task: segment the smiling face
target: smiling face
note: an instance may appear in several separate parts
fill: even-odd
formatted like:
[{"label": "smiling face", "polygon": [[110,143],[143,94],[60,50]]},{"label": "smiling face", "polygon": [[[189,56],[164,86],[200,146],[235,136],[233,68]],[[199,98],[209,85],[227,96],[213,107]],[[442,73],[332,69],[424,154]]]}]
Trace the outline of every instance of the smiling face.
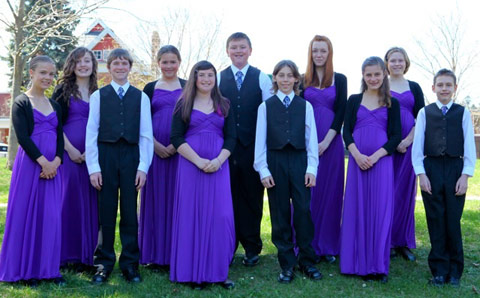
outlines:
[{"label": "smiling face", "polygon": [[324,67],[327,60],[329,54],[329,50],[328,45],[325,41],[314,41],[312,45],[312,60],[316,67]]},{"label": "smiling face", "polygon": [[233,40],[229,42],[227,49],[227,54],[231,60],[233,65],[238,68],[241,69],[245,66],[247,65],[249,56],[251,55],[252,50],[247,40],[245,39],[236,39],[238,40]]},{"label": "smiling face", "polygon": [[110,73],[112,77],[113,81],[120,85],[124,85],[128,80],[128,76],[131,69],[131,67],[130,62],[126,59],[120,57],[113,60],[108,67]]},{"label": "smiling face", "polygon": [[274,82],[278,85],[278,90],[279,90],[283,93],[288,95],[292,92],[295,84],[298,80],[294,75],[290,67],[286,66],[282,68],[281,68],[279,72],[273,77]]},{"label": "smiling face", "polygon": [[401,76],[405,73],[406,65],[406,61],[404,55],[400,52],[393,52],[390,56],[388,60],[387,67],[389,72],[391,76]]},{"label": "smiling face", "polygon": [[216,83],[216,78],[215,73],[213,69],[208,69],[206,70],[199,70],[196,75],[196,84],[197,92],[203,94],[210,94]]},{"label": "smiling face", "polygon": [[177,73],[180,65],[180,62],[177,56],[173,53],[164,53],[158,62],[158,64],[162,73],[163,78],[168,79],[173,79],[177,77]]},{"label": "smiling face", "polygon": [[87,78],[91,76],[93,69],[93,58],[89,52],[86,52],[83,56],[75,61],[75,67],[74,72],[77,78]]},{"label": "smiling face", "polygon": [[385,74],[380,65],[373,65],[369,66],[366,66],[364,71],[363,74],[363,80],[365,81],[368,90],[378,90],[382,86],[385,75]]},{"label": "smiling face", "polygon": [[56,68],[54,64],[47,62],[40,62],[34,69],[30,69],[29,72],[30,73],[32,86],[39,89],[44,90],[48,89],[51,85],[56,72]]},{"label": "smiling face", "polygon": [[449,103],[452,99],[455,92],[457,88],[457,85],[456,85],[453,77],[446,75],[441,75],[436,78],[435,83],[432,87],[433,92],[437,95],[437,99],[443,104],[445,105]]}]

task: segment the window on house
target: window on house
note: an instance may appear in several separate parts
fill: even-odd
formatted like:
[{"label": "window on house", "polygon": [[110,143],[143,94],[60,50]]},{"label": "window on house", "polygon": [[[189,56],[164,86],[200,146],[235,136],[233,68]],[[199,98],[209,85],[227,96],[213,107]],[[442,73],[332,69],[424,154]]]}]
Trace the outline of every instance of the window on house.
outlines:
[{"label": "window on house", "polygon": [[102,58],[102,51],[100,50],[94,50],[93,52],[95,56],[95,57],[97,60],[101,60]]},{"label": "window on house", "polygon": [[107,60],[109,55],[111,51],[112,50],[103,50],[103,56],[105,60]]}]

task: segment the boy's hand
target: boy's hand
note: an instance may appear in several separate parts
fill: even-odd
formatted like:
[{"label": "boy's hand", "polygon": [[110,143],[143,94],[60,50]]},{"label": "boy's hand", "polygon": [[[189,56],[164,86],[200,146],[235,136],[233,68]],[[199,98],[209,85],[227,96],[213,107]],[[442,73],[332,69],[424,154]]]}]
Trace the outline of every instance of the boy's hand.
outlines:
[{"label": "boy's hand", "polygon": [[468,187],[468,177],[466,174],[462,174],[458,180],[456,184],[456,189],[455,187],[456,192],[455,194],[456,196],[460,196],[465,195]]},{"label": "boy's hand", "polygon": [[316,184],[316,178],[313,174],[309,173],[306,173],[305,176],[305,186],[308,187],[314,187]]},{"label": "boy's hand", "polygon": [[431,195],[432,194],[431,189],[431,185],[429,179],[426,175],[427,174],[420,174],[419,177],[419,182],[421,190]]},{"label": "boy's hand", "polygon": [[101,172],[97,172],[90,175],[90,181],[93,187],[99,191],[100,191],[103,183],[102,178]]},{"label": "boy's hand", "polygon": [[275,186],[274,180],[272,176],[271,175],[266,177],[262,179],[261,178],[261,182],[264,187],[268,189],[269,188],[271,188]]},{"label": "boy's hand", "polygon": [[136,190],[139,191],[144,185],[146,181],[146,173],[142,172],[144,171],[137,170],[137,172],[135,182]]}]

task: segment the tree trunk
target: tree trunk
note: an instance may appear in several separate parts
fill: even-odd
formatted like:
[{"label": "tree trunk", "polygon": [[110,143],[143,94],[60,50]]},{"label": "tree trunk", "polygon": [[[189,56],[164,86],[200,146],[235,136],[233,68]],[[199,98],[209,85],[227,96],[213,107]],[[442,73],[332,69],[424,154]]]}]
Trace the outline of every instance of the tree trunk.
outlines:
[{"label": "tree trunk", "polygon": [[[24,56],[22,56],[22,51],[21,44],[24,39],[24,33],[23,29],[24,25],[25,9],[25,0],[21,0],[19,4],[18,14],[15,18],[16,28],[19,28],[15,32],[14,59],[12,90],[11,98],[12,106],[15,99],[20,94],[20,90],[22,79],[22,73],[26,62]],[[10,112],[10,125],[9,129],[8,150],[8,154],[7,167],[11,170],[13,167],[14,162],[18,149],[18,141],[13,127],[12,120],[12,112]]]}]

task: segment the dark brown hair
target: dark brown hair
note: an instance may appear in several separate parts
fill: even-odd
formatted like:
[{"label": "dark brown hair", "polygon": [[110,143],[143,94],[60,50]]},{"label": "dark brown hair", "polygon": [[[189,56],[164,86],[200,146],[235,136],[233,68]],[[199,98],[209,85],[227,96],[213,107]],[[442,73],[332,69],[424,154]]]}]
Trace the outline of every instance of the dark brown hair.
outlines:
[{"label": "dark brown hair", "polygon": [[190,73],[188,80],[178,101],[176,105],[174,113],[181,112],[182,119],[185,123],[189,123],[197,91],[196,84],[198,76],[198,72],[202,70],[208,70],[212,69],[214,73],[215,79],[215,83],[210,95],[212,99],[214,111],[220,115],[227,117],[229,111],[230,105],[229,100],[222,96],[219,89],[217,81],[217,73],[215,67],[208,61],[204,60],[199,62],[194,65]]},{"label": "dark brown hair", "polygon": [[98,63],[92,51],[84,47],[77,47],[71,52],[69,54],[64,65],[62,77],[58,81],[58,86],[63,85],[63,91],[62,95],[58,99],[66,102],[68,107],[70,103],[70,96],[74,96],[76,98],[81,98],[76,81],[75,69],[78,60],[88,54],[90,55],[92,62],[92,72],[89,78],[89,94],[91,94],[98,89],[97,80],[97,71]]},{"label": "dark brown hair", "polygon": [[436,79],[440,76],[449,76],[453,78],[454,80],[454,85],[458,84],[457,83],[457,79],[456,76],[454,72],[448,69],[442,68],[444,69],[440,69],[435,75],[433,81],[434,86],[436,83]]},{"label": "dark brown hair", "polygon": [[[331,41],[326,36],[316,35],[311,41],[309,45],[308,54],[307,68],[304,77],[304,88],[311,86],[317,87],[324,88],[331,86],[333,81],[333,73],[334,75],[333,66],[333,49]],[[329,53],[325,63],[324,70],[324,74],[321,82],[320,83],[316,71],[316,67],[313,60],[312,53],[313,42],[319,42],[321,41],[326,42],[328,47]]]},{"label": "dark brown hair", "polygon": [[[382,106],[385,106],[389,108],[391,105],[391,97],[388,77],[387,76],[386,66],[384,62],[380,57],[373,56],[368,58],[363,62],[362,67],[362,75],[364,74],[366,67],[371,66],[379,66],[384,74],[383,82],[379,89],[378,94],[380,98],[378,103]],[[368,89],[367,85],[365,81],[362,76],[361,89],[362,94]]]}]

